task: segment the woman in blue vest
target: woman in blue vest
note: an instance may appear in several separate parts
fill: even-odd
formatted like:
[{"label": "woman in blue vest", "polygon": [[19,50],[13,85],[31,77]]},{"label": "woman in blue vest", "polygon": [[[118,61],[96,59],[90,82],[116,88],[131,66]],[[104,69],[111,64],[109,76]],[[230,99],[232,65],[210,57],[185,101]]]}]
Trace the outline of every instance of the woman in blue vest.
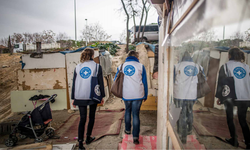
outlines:
[{"label": "woman in blue vest", "polygon": [[102,67],[98,64],[96,64],[93,60],[94,54],[94,50],[89,48],[87,48],[81,53],[80,60],[81,63],[77,65],[74,71],[74,72],[71,97],[72,101],[72,105],[76,108],[76,104],[79,108],[80,114],[80,120],[78,129],[78,133],[79,149],[85,149],[83,145],[84,137],[84,133],[87,114],[87,107],[89,104],[89,121],[88,125],[87,132],[86,144],[89,144],[96,138],[91,136],[95,120],[95,114],[98,102],[99,103],[103,103],[103,99],[100,101],[91,98],[91,82],[92,76],[93,76],[97,73],[98,82],[100,86],[98,90],[95,90],[96,94],[105,97],[103,80]]},{"label": "woman in blue vest", "polygon": [[224,104],[226,110],[227,122],[230,133],[231,138],[230,139],[226,139],[227,142],[236,147],[239,145],[235,128],[234,124],[233,111],[233,107],[237,105],[238,111],[238,117],[243,133],[247,149],[250,149],[250,133],[248,125],[246,119],[246,115],[250,102],[250,70],[248,65],[244,63],[245,59],[244,52],[242,51],[238,48],[231,48],[228,53],[229,61],[224,65],[220,68],[217,88],[216,97],[219,98],[221,94],[219,89],[223,89],[221,82],[223,78],[227,77],[228,72],[234,78],[235,90],[236,95],[237,99],[218,99],[217,101],[217,105]]},{"label": "woman in blue vest", "polygon": [[[126,60],[122,67],[122,70],[124,74],[123,89],[123,98],[125,105],[125,110],[126,108],[125,115],[125,134],[131,134],[131,114],[132,112],[133,120],[133,134],[134,144],[139,144],[140,121],[139,114],[141,105],[143,100],[145,101],[147,98],[148,92],[147,81],[147,77],[145,68],[139,61],[139,53],[134,51],[130,51]],[[121,65],[117,68],[117,72],[114,80],[115,80],[119,72]]]}]

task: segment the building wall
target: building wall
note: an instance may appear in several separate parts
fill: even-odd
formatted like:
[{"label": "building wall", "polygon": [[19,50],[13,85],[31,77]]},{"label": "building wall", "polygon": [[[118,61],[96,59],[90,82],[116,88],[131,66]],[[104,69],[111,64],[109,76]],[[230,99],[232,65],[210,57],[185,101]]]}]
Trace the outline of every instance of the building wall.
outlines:
[{"label": "building wall", "polygon": [[65,55],[64,55],[60,53],[53,53],[51,54],[43,54],[43,58],[32,58],[31,59],[30,54],[26,54],[22,55],[22,60],[25,65],[23,69],[41,69],[58,68],[65,68]]},{"label": "building wall", "polygon": [[[11,111],[14,112],[32,111],[34,108],[34,107],[33,103],[35,103],[36,103],[36,101],[30,101],[29,99],[35,95],[41,95],[39,94],[46,95],[50,95],[57,94],[57,96],[54,103],[50,104],[52,110],[60,110],[67,109],[67,104],[66,89],[58,89],[54,90],[35,90],[17,91],[12,91],[11,94]],[[38,106],[44,102],[45,101],[37,101],[37,103],[36,106]]]},{"label": "building wall", "polygon": [[30,90],[41,90],[60,89],[66,89],[66,72],[64,68],[61,68],[57,69],[28,69],[18,70],[18,90],[23,90],[21,91]]}]

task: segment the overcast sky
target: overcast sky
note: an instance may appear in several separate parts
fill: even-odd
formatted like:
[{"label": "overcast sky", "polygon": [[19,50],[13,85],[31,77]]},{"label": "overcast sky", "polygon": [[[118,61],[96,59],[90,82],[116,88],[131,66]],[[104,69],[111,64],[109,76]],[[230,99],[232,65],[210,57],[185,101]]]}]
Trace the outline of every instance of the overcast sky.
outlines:
[{"label": "overcast sky", "polygon": [[[73,40],[75,36],[74,15],[74,0],[0,0],[0,38],[6,37],[14,33],[19,33],[28,32],[32,33],[37,32],[41,32],[44,30],[51,30],[55,32],[55,33],[64,32],[69,35]],[[113,35],[110,40],[119,40],[119,36],[126,27],[125,17],[124,13],[120,13],[118,10],[122,5],[120,0],[77,0],[77,29],[78,39],[80,39],[82,29],[83,29],[86,23],[85,19],[87,19],[87,24],[99,23],[109,35]],[[152,7],[149,13],[148,20],[147,24],[156,23],[158,16],[156,10]],[[132,20],[130,20],[130,27],[132,27]],[[139,24],[139,21],[136,22]]]}]

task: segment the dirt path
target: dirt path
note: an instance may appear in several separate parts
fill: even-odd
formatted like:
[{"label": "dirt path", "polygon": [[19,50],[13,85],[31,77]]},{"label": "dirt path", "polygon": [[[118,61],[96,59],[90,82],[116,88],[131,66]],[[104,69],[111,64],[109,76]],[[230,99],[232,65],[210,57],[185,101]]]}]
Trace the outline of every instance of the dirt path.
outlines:
[{"label": "dirt path", "polygon": [[18,54],[12,54],[14,55],[6,54],[1,54],[0,57],[0,122],[4,120],[3,119],[7,117],[11,114],[10,95],[11,91],[17,89],[17,76],[16,76],[18,68],[19,69],[21,69],[20,56],[22,55]]}]

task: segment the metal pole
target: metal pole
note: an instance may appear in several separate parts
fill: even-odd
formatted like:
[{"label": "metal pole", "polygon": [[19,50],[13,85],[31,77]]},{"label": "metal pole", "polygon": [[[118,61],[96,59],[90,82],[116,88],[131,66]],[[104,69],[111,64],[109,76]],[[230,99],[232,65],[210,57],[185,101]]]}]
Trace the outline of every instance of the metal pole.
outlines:
[{"label": "metal pole", "polygon": [[75,43],[77,46],[77,32],[76,19],[76,0],[74,0],[74,4],[75,18]]},{"label": "metal pole", "polygon": [[223,27],[223,41],[225,37],[225,24]]},{"label": "metal pole", "polygon": [[[87,33],[87,19],[85,19],[86,23],[85,29]],[[88,43],[87,39],[85,39],[86,41],[86,47],[87,45],[87,41]]]}]

